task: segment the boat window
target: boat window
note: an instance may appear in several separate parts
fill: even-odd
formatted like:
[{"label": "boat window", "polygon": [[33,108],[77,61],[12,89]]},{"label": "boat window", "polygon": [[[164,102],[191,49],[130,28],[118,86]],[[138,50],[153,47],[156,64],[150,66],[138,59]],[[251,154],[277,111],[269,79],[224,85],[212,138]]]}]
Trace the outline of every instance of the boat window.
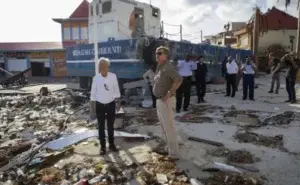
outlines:
[{"label": "boat window", "polygon": [[111,1],[107,1],[103,3],[102,6],[102,12],[103,14],[108,13],[112,11],[112,2]]},{"label": "boat window", "polygon": [[155,8],[152,8],[152,15],[155,17],[159,17],[159,9]]}]

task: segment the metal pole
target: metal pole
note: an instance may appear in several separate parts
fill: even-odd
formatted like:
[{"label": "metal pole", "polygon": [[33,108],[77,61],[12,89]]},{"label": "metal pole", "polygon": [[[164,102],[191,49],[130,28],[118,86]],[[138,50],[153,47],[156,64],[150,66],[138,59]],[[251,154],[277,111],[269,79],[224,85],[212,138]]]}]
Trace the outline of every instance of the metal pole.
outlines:
[{"label": "metal pole", "polygon": [[296,50],[298,58],[300,58],[300,8],[298,8],[298,26],[297,35],[297,39]]},{"label": "metal pole", "polygon": [[201,33],[201,44],[203,41],[203,34],[202,29],[200,33]]},{"label": "metal pole", "polygon": [[97,63],[98,59],[98,39],[97,34],[98,36],[97,31],[97,13],[96,15],[97,9],[96,11],[97,6],[96,5],[97,1],[93,1],[92,4],[93,2],[93,32],[94,48],[94,54],[95,70],[95,74],[99,73],[98,72],[98,67]]},{"label": "metal pole", "polygon": [[180,41],[182,41],[182,25],[180,25]]}]

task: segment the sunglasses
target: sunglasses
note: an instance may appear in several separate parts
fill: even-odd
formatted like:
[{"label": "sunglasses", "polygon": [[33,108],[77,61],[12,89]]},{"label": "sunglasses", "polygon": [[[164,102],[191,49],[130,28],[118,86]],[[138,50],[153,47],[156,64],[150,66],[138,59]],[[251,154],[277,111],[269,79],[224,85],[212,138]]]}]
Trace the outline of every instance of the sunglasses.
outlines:
[{"label": "sunglasses", "polygon": [[156,55],[160,56],[164,54],[163,52],[157,52]]},{"label": "sunglasses", "polygon": [[104,87],[108,92],[109,90],[107,84],[104,83]]}]

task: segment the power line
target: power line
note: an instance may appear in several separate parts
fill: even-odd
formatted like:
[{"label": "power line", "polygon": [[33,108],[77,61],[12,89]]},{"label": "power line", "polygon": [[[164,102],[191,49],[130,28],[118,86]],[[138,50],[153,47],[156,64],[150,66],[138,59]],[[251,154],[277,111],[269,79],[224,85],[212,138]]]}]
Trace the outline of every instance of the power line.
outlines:
[{"label": "power line", "polygon": [[190,34],[181,35],[184,36],[191,36],[195,34],[201,33],[201,29],[200,31]]},{"label": "power line", "polygon": [[162,23],[165,24],[169,26],[180,27],[180,25],[175,25],[164,22]]}]

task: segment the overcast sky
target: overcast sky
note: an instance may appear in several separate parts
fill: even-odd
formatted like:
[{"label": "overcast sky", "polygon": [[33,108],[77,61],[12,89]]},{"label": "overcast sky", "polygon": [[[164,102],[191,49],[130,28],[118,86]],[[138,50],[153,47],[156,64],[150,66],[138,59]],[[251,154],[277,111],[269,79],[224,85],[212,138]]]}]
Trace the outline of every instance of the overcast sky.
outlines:
[{"label": "overcast sky", "polygon": [[[257,5],[265,12],[269,8],[275,6],[297,17],[296,4],[296,0],[292,0],[294,4],[286,9],[284,5],[284,0],[279,0],[279,4],[276,0],[152,0],[152,4],[160,8],[162,13],[162,20],[167,23],[177,25],[182,24],[183,26],[183,39],[195,42],[200,41],[200,30],[203,30],[203,35],[211,35],[223,31],[223,25],[229,21],[248,21],[253,12],[253,8]],[[0,0],[0,21],[1,25],[0,38],[0,42],[9,42],[54,41],[61,41],[61,29],[59,24],[52,21],[52,18],[67,18],[83,0]],[[169,26],[165,25],[165,31],[171,34],[175,34],[179,32],[179,27]],[[179,35],[169,38],[179,40]],[[142,2],[150,2],[150,0],[138,0]]]}]

